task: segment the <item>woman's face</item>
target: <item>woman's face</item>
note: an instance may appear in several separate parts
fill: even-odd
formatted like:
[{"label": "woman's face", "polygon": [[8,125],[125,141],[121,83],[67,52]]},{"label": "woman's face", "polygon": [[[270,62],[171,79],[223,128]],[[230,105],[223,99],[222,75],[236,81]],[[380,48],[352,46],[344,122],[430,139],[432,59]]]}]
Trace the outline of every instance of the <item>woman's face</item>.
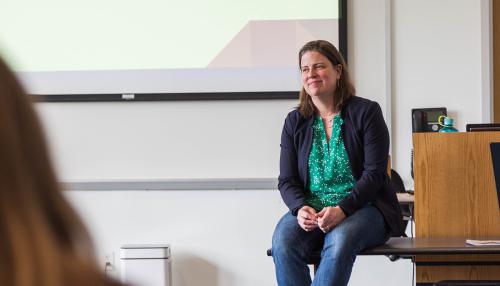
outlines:
[{"label": "woman's face", "polygon": [[340,74],[341,66],[339,65],[335,67],[332,64],[327,58],[320,53],[315,51],[308,51],[302,55],[301,64],[302,84],[307,93],[312,97],[325,97],[333,95],[337,86],[337,82],[340,78]]}]

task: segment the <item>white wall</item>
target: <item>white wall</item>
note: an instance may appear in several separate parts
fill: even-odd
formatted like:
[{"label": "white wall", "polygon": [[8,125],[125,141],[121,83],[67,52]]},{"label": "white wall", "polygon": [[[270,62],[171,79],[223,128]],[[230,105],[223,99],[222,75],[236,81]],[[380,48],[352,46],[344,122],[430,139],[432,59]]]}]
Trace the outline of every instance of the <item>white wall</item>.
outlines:
[{"label": "white wall", "polygon": [[76,103],[39,103],[54,151],[54,157],[59,168],[60,177],[65,181],[86,180],[115,180],[193,178],[276,178],[278,170],[280,132],[286,114],[296,105],[296,101],[238,101],[164,102]]},{"label": "white wall", "polygon": [[[242,101],[236,102],[79,103],[41,103],[38,107],[47,129],[59,173],[64,180],[175,178],[251,177],[275,177],[278,171],[279,136],[284,116],[296,103],[289,101]],[[398,0],[349,0],[350,36],[349,60],[359,95],[379,101],[388,118],[392,118],[392,142],[394,165],[408,183],[411,131],[410,108],[417,107],[447,106],[462,131],[465,122],[479,121],[481,117],[480,96],[481,88],[480,67],[480,2],[474,0],[422,1]],[[73,191],[65,193],[82,215],[94,236],[101,263],[104,256],[114,252],[117,265],[120,245],[132,243],[168,243],[172,245],[174,286],[210,285],[274,285],[273,263],[264,252],[270,246],[272,231],[277,220],[286,210],[276,190],[243,191]],[[401,285],[411,280],[411,264],[407,261],[391,263],[384,257],[360,257],[356,263],[350,285]],[[391,22],[392,34],[386,30],[387,13],[385,4],[392,4]],[[388,73],[392,67],[392,86],[387,86]],[[392,35],[392,46],[388,47],[386,39]],[[392,88],[392,99],[385,97]],[[386,53],[387,49],[393,50],[389,59]]]}]

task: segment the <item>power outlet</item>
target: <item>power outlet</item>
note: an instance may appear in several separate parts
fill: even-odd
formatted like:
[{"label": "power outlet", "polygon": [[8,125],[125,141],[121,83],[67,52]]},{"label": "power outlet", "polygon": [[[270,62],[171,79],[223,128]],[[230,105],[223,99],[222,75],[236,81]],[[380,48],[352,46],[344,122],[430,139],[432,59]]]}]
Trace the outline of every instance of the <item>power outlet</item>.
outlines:
[{"label": "power outlet", "polygon": [[104,257],[104,271],[106,275],[111,274],[116,271],[115,256],[115,252],[113,251],[109,253],[107,253]]}]

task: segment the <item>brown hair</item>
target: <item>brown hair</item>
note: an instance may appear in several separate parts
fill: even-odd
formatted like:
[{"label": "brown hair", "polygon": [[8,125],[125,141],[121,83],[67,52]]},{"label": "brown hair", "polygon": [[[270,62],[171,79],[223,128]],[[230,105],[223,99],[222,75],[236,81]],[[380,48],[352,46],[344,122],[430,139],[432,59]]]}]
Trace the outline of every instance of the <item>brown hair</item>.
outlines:
[{"label": "brown hair", "polygon": [[[338,86],[335,92],[332,96],[334,97],[335,110],[340,111],[345,103],[350,97],[355,95],[355,89],[350,77],[345,61],[340,53],[334,45],[327,41],[323,40],[318,40],[314,41],[310,41],[303,46],[299,52],[299,70],[301,67],[301,61],[302,57],[306,52],[313,51],[318,52],[327,58],[331,62],[334,67],[340,65],[342,66],[340,78],[338,81]],[[316,110],[311,98],[307,93],[303,86],[299,95],[299,101],[298,110],[305,118],[312,116]]]},{"label": "brown hair", "polygon": [[103,285],[116,284],[107,281],[97,269],[89,236],[80,219],[63,196],[51,165],[42,129],[29,98],[5,63],[0,58],[0,254],[0,285],[19,286]]}]

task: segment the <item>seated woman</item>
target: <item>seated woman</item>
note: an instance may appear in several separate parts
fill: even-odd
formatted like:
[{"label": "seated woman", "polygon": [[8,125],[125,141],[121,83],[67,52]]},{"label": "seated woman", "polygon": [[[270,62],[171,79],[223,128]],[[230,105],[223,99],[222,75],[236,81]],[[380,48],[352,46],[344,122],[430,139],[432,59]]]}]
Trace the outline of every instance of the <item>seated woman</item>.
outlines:
[{"label": "seated woman", "polygon": [[64,198],[50,162],[42,130],[31,103],[13,74],[0,58],[0,254],[0,285],[16,286],[119,285],[118,283],[109,280],[97,269],[89,237],[81,221]]},{"label": "seated woman", "polygon": [[311,285],[311,279],[305,258],[312,252],[321,249],[321,261],[314,278],[312,285],[347,285],[356,256],[364,249],[382,244],[391,236],[400,236],[402,232],[402,219],[396,195],[391,187],[387,171],[389,144],[389,134],[379,105],[375,102],[357,96],[344,60],[336,48],[329,42],[320,40],[306,43],[298,53],[303,87],[300,93],[298,108],[288,114],[283,127],[281,142],[279,189],[283,199],[290,211],[283,216],[277,225],[273,237],[272,250],[278,285]]}]

